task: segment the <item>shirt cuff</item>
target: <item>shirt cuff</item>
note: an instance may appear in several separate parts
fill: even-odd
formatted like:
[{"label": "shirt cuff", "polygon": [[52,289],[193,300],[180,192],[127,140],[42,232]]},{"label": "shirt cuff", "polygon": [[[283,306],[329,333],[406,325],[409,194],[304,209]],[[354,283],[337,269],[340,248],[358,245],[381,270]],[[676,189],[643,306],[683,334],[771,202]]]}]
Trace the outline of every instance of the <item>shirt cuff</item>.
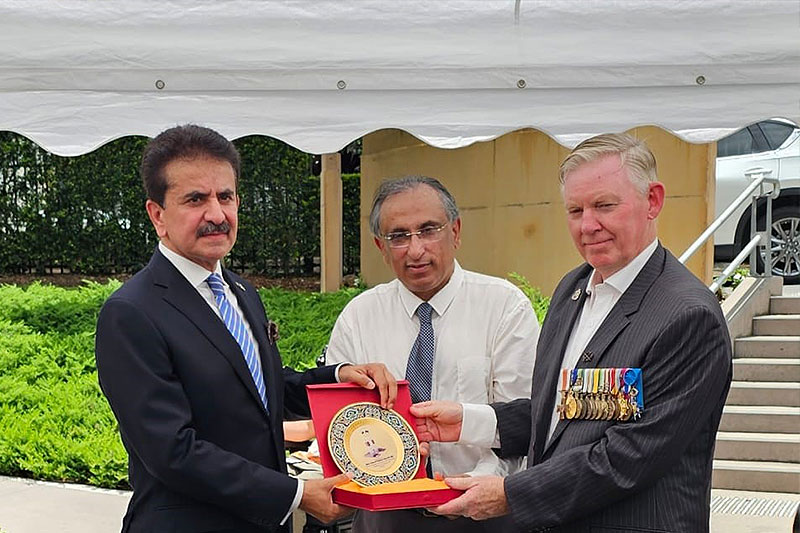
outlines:
[{"label": "shirt cuff", "polygon": [[499,447],[499,436],[497,428],[497,420],[495,411],[491,406],[483,404],[471,404],[465,403],[461,405],[463,410],[462,421],[462,428],[458,443],[463,444],[472,445],[484,448],[494,448]]},{"label": "shirt cuff", "polygon": [[337,383],[341,382],[339,374],[341,367],[347,365],[352,365],[352,363],[348,362],[341,362],[336,366],[335,373],[335,378]]},{"label": "shirt cuff", "polygon": [[287,513],[281,521],[279,525],[284,525],[286,521],[290,518],[293,512],[298,509],[302,498],[304,483],[304,481],[300,479],[296,479],[297,483],[297,490],[294,498]]}]

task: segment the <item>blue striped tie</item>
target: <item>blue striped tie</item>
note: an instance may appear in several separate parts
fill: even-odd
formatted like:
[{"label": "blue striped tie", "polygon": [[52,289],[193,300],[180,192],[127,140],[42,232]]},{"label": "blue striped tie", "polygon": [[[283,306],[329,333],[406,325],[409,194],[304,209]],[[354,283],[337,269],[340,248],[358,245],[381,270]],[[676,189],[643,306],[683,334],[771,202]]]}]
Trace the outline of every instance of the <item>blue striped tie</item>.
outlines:
[{"label": "blue striped tie", "polygon": [[217,273],[210,275],[206,280],[214,295],[222,320],[240,347],[246,363],[257,389],[259,395],[265,408],[267,408],[267,401],[266,390],[260,362],[254,342],[252,338],[245,327],[244,321],[240,314],[233,308],[225,296],[223,281]]},{"label": "blue striped tie", "polygon": [[435,347],[434,331],[432,327],[431,317],[433,309],[429,303],[423,302],[418,307],[416,311],[420,324],[419,333],[408,359],[406,374],[406,378],[409,382],[409,390],[414,403],[431,400],[431,394]]}]

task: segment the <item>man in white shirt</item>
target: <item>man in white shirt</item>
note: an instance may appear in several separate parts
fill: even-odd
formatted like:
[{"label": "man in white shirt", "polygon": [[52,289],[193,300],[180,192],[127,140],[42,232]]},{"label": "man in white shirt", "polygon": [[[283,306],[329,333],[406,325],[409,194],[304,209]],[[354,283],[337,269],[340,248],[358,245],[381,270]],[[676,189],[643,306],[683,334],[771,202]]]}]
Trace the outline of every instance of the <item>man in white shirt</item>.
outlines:
[{"label": "man in white shirt", "polygon": [[122,527],[124,533],[183,532],[288,533],[291,529],[290,514],[299,507],[327,522],[350,512],[332,502],[330,492],[336,483],[348,480],[346,476],[302,482],[286,475],[282,419],[285,407],[295,413],[309,413],[305,384],[342,381],[380,389],[383,406],[390,406],[394,399],[394,380],[382,364],[328,366],[301,373],[283,367],[260,297],[249,283],[220,265],[237,240],[239,155],[232,143],[209,128],[187,125],[165,130],[149,143],[143,155],[141,171],[147,196],[146,208],[160,241],[150,263],[110,297],[101,310],[96,331],[96,359],[100,384],[118,421],[122,440],[129,455],[129,475],[133,493]]},{"label": "man in white shirt", "polygon": [[[583,141],[562,163],[560,172],[570,234],[586,263],[566,275],[555,291],[541,333],[532,398],[486,406],[436,402],[412,406],[412,413],[423,420],[418,430],[424,439],[476,444],[495,448],[500,456],[528,455],[528,469],[502,478],[492,476],[446,480],[450,485],[467,493],[435,509],[437,513],[464,515],[479,519],[508,515],[521,531],[604,532],[637,531],[708,532],[713,445],[731,378],[731,345],[721,308],[712,293],[657,242],[656,219],[664,203],[664,186],[656,180],[656,158],[643,142],[626,134],[605,134]],[[608,402],[596,394],[581,406],[585,414],[561,417],[558,408],[563,382],[580,371],[591,381],[604,368],[634,377],[627,369],[640,369],[642,382],[626,384],[634,398],[644,398],[638,417],[607,416]]]},{"label": "man in white shirt", "polygon": [[[519,289],[505,280],[463,270],[453,256],[460,243],[461,221],[454,198],[438,180],[419,175],[384,182],[376,192],[370,216],[370,224],[376,244],[398,278],[364,292],[352,300],[337,319],[327,350],[327,362],[384,363],[396,378],[408,378],[413,401],[440,399],[483,404],[529,396],[534,358],[539,327],[530,302]],[[502,529],[502,523],[491,521],[485,524],[466,519],[452,520],[412,511],[395,511],[378,513],[358,512],[352,530],[357,533],[402,531],[463,532]],[[450,475],[462,474],[504,476],[521,468],[521,458],[501,459],[489,450],[473,446],[448,443],[433,443],[430,456],[431,470]]]}]

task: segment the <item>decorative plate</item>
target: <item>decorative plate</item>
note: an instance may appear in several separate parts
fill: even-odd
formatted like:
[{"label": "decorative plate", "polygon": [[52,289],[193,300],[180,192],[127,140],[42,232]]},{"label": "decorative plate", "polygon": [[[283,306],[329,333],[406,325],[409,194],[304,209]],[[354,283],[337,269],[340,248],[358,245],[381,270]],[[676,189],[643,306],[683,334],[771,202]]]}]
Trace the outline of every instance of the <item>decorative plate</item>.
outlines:
[{"label": "decorative plate", "polygon": [[416,435],[407,421],[396,411],[381,408],[378,404],[370,402],[360,402],[347,405],[334,415],[328,430],[328,444],[331,455],[342,472],[351,472],[354,476],[353,481],[362,486],[370,486],[413,479],[420,465],[419,445]]}]

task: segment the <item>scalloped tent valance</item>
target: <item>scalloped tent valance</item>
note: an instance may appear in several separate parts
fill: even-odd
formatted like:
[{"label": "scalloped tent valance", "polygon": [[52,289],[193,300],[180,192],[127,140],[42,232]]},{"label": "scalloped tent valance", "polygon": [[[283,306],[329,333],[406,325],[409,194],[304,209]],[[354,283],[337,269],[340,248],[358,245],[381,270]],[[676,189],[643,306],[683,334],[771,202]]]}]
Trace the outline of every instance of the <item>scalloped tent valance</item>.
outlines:
[{"label": "scalloped tent valance", "polygon": [[529,126],[543,131],[568,145],[590,134],[653,123],[694,142],[714,140],[751,122],[772,117],[800,120],[800,4],[793,0],[703,0],[671,2],[660,0],[438,0],[292,1],[288,0],[170,1],[129,0],[125,2],[14,0],[0,3],[0,129],[21,133],[58,155],[79,155],[122,135],[152,135],[178,122],[206,123],[231,138],[254,134],[269,135],[312,153],[333,152],[366,133],[384,128],[401,128],[437,147],[456,148]]}]

